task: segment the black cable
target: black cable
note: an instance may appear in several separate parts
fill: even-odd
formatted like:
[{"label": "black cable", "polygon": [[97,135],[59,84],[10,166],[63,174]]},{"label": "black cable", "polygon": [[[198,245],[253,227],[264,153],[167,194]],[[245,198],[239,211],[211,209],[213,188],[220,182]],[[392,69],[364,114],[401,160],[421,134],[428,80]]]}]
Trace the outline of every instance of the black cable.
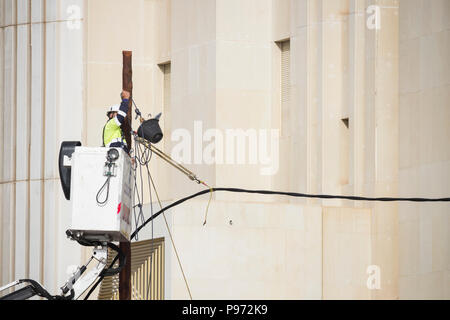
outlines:
[{"label": "black cable", "polygon": [[[120,272],[123,267],[124,267],[127,261],[126,262],[126,257],[120,249],[119,247],[111,243],[108,243],[108,247],[118,252],[118,253],[113,260],[107,269],[105,269],[100,273],[99,278],[97,281],[91,288],[85,297],[84,300],[88,300],[88,299],[92,293],[101,282],[106,276],[112,276]],[[113,268],[114,265],[119,258],[119,265],[117,268]]]},{"label": "black cable", "polygon": [[109,267],[106,269],[102,270],[101,274],[105,276],[112,276],[119,273],[125,265],[127,261],[126,256],[118,246],[108,241],[107,245],[108,247],[117,252],[117,256],[119,260],[119,266],[116,268],[112,268],[113,264]]},{"label": "black cable", "polygon": [[[108,276],[114,275],[120,272],[123,267],[126,263],[126,257],[123,253],[118,246],[111,242],[107,242],[106,245],[110,248],[118,253],[117,257],[119,258],[119,266],[116,268],[114,268],[108,267],[101,272]],[[72,231],[67,230],[66,235],[74,240],[76,240],[80,245],[85,246],[92,247],[101,246],[105,245],[102,242],[89,240],[83,237],[79,237],[71,232]]]},{"label": "black cable", "polygon": [[[120,272],[126,263],[126,257],[123,253],[118,246],[108,241],[107,246],[118,253],[117,254],[114,259],[110,266],[102,271],[99,276],[99,280],[90,290],[84,300],[87,300],[92,292],[93,292],[98,285],[105,276],[112,276]],[[86,239],[84,237],[73,234],[70,230],[66,230],[66,235],[70,238],[77,241],[80,245],[92,247],[93,246],[103,246],[103,243],[99,241],[94,241]],[[72,299],[74,295],[72,291],[70,296],[63,298],[68,300]],[[118,258],[119,260],[119,265],[117,268],[113,268],[114,265]]]},{"label": "black cable", "polygon": [[37,282],[31,279],[22,279],[18,282],[21,283],[27,282],[31,284],[33,288],[37,295],[45,298],[48,300],[56,300],[58,296],[54,296],[52,295]]},{"label": "black cable", "polygon": [[[250,190],[235,188],[213,188],[211,189],[206,189],[176,201],[160,210],[153,215],[131,234],[130,240],[134,238],[138,232],[150,222],[164,212],[186,201],[210,192],[224,191],[228,192],[243,193],[279,195],[283,195],[295,197],[308,198],[333,199],[341,199],[359,201],[396,202],[404,201],[411,202],[450,202],[450,197],[442,198],[420,198],[416,197],[412,198],[384,197],[369,197],[351,196],[329,195],[318,195],[301,193],[259,190]],[[90,291],[89,295],[102,280],[104,277],[100,277],[93,289]],[[111,266],[114,264],[118,257],[117,255],[112,262]]]},{"label": "black cable", "polygon": [[[88,300],[88,299],[92,293],[101,282],[105,276],[104,274],[100,274],[99,277],[98,281],[94,284],[86,296],[85,296],[84,300]],[[117,256],[113,259],[113,261],[108,268],[114,267],[113,266],[115,262],[116,262],[119,257],[119,255],[115,255]]]},{"label": "black cable", "polygon": [[[105,182],[98,192],[96,196],[96,200],[99,205],[102,205],[106,203],[109,197],[109,190],[111,174],[110,176],[109,174]],[[106,186],[107,193],[104,201],[100,201],[99,199],[100,195],[105,187]]]},{"label": "black cable", "polygon": [[179,200],[165,207],[153,215],[143,224],[132,233],[131,238],[147,224],[165,211],[195,197],[212,192],[222,191],[238,193],[246,193],[270,195],[283,195],[295,197],[306,198],[335,199],[341,199],[359,201],[395,202],[401,201],[416,202],[450,202],[450,198],[407,198],[385,197],[368,197],[352,196],[330,195],[320,195],[290,192],[286,192],[265,190],[251,190],[236,188],[214,188],[210,189],[206,189]]},{"label": "black cable", "polygon": [[26,283],[30,283],[31,287],[35,294],[48,300],[71,300],[74,296],[74,290],[72,289],[69,296],[57,295],[52,295],[36,281],[35,281],[31,279],[21,279],[17,282],[20,284]]}]

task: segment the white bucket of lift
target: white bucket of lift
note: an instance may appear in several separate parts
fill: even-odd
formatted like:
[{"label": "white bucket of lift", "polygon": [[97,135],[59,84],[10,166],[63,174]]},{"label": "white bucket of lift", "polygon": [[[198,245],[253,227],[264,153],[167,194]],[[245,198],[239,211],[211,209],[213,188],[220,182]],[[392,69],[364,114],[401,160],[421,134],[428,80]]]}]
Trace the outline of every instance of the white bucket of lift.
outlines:
[{"label": "white bucket of lift", "polygon": [[[76,147],[72,157],[71,188],[72,214],[71,231],[75,234],[79,233],[88,240],[109,241],[130,241],[132,198],[134,187],[132,176],[131,159],[121,148],[101,148]],[[111,149],[115,149],[119,152],[117,160],[113,161],[113,165],[108,168],[107,152]],[[109,190],[106,183],[109,174]],[[97,196],[103,185],[104,187],[99,196]]]}]

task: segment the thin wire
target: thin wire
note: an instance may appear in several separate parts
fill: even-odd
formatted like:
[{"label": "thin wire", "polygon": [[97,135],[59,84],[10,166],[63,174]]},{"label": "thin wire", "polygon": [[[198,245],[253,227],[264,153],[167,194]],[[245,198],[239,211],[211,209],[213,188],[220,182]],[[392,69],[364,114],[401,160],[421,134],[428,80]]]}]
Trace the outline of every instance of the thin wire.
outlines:
[{"label": "thin wire", "polygon": [[[144,186],[143,179],[142,170],[142,166],[143,165],[139,166],[139,170],[140,186],[141,196],[142,202],[140,203],[141,209],[140,214],[138,218],[142,219],[146,219],[144,218],[143,217],[143,213],[144,215],[142,208],[143,203],[144,199],[144,189],[143,184]],[[141,163],[140,156],[138,156],[139,162]],[[140,148],[139,151],[140,152],[141,152]]]},{"label": "thin wire", "polygon": [[[141,144],[146,151],[151,153],[150,158],[146,161],[142,162],[140,158],[140,164],[146,166],[147,170],[147,174],[152,184],[159,203],[160,209],[163,209],[154,183],[148,167],[148,165],[154,150],[161,158],[162,156],[165,160],[184,173],[192,180],[198,181],[193,173],[179,164],[174,161],[167,155],[152,145],[146,140],[142,139],[135,135],[135,145],[138,145],[138,148],[141,148]],[[190,289],[177,251],[174,240],[167,221],[165,214],[163,214],[167,230],[171,239],[171,242],[178,261],[188,292],[191,300],[192,300],[192,297]],[[152,222],[152,241],[153,239],[153,219]],[[151,187],[149,187],[150,193],[151,195]],[[133,102],[136,108],[138,106]],[[208,210],[209,202],[208,204],[206,214]],[[212,190],[211,194],[210,201],[212,196]],[[153,209],[152,211],[152,217],[153,215]],[[149,285],[147,289],[148,292]],[[136,229],[140,230],[141,228]]]},{"label": "thin wire", "polygon": [[[152,153],[150,150],[150,154],[145,166],[147,171],[148,179],[149,191],[150,197],[150,201],[151,215],[153,215],[153,207],[152,192],[149,178],[151,175],[150,176],[150,171],[148,166],[152,157]],[[150,274],[147,285],[147,290],[146,297],[148,301],[149,294],[149,290],[152,278],[152,273],[150,270]],[[151,229],[152,250],[153,252],[154,236],[154,231],[153,220],[152,222]],[[150,257],[150,266],[153,266],[153,254],[151,254]],[[150,301],[151,299],[151,292],[150,290]],[[152,270],[152,267],[149,269]]]},{"label": "thin wire", "polygon": [[[136,176],[137,164],[135,169],[133,164],[132,163],[132,167],[134,182],[134,190],[135,192],[133,194],[133,213],[136,229],[138,226],[138,221],[139,217],[136,216],[136,207],[139,207],[140,212],[139,213],[140,216],[142,209],[141,201],[139,195]],[[136,205],[135,199],[136,201],[136,196],[137,194],[138,202]],[[134,159],[136,165],[136,152]],[[136,240],[138,240],[138,235],[136,235]]]},{"label": "thin wire", "polygon": [[[137,160],[140,165],[141,171],[142,174],[142,166],[145,166],[147,172],[149,188],[150,201],[151,215],[153,215],[153,211],[152,188],[152,184],[159,203],[161,209],[162,205],[160,201],[157,193],[156,188],[152,179],[149,167],[150,161],[151,161],[153,152],[150,148],[144,148],[143,152],[140,145],[136,148],[138,149],[136,153]],[[171,237],[172,244],[177,255],[178,262],[183,273],[184,278],[188,288],[189,294],[191,297],[189,286],[185,277],[183,269],[174,243],[171,233],[166,220],[166,226]],[[153,275],[151,272],[147,284],[147,290],[146,297],[148,300],[150,292],[150,300],[152,297],[152,291],[150,290],[150,286],[152,279]],[[151,234],[152,244],[153,248],[154,234],[154,228],[152,220]],[[150,255],[150,266],[153,262],[153,257],[154,256]],[[143,184],[141,178],[141,187]],[[145,222],[145,218],[142,222],[143,223]],[[138,234],[136,232],[136,237]]]},{"label": "thin wire", "polygon": [[[137,218],[135,214],[135,225],[137,229],[139,223],[139,219],[141,223],[145,222],[145,218],[143,210],[143,202],[144,198],[143,185],[144,185],[142,173],[142,166],[148,165],[150,161],[152,156],[152,152],[144,152],[138,147],[136,148],[135,159],[135,165],[140,164],[139,168],[140,188],[137,183],[136,175],[134,175],[135,183],[135,188],[139,203],[133,207],[138,206],[140,210]],[[153,214],[153,210],[151,190],[150,190],[150,195],[151,215]],[[136,234],[135,240],[138,240],[138,234]],[[139,188],[141,196],[139,198]],[[150,182],[149,187],[150,189]]]},{"label": "thin wire", "polygon": [[[183,269],[181,261],[179,257],[177,249],[174,242],[173,237],[168,224],[164,211],[162,211],[166,227],[169,234],[174,251],[175,252],[178,263],[184,279],[184,281],[190,297],[190,300],[192,300],[192,296],[190,288]],[[163,208],[158,194],[153,180],[151,176],[152,175],[149,175],[150,179],[151,182],[155,191],[156,196],[161,210],[163,210]]]},{"label": "thin wire", "polygon": [[[147,156],[142,150],[140,144],[136,143],[136,138],[135,140],[135,145],[138,145],[137,149],[139,149],[138,153],[143,155],[138,156],[138,160],[140,165],[146,167],[147,173],[149,180],[150,203],[151,207],[151,216],[153,216],[153,211],[151,193],[151,188],[150,183],[152,185],[159,204],[161,210],[163,208],[154,182],[148,166],[152,157],[153,152],[151,148],[144,147],[144,150],[148,151]],[[163,215],[166,227],[170,237],[171,241],[182,275],[191,300],[192,300],[192,296],[190,288],[186,277],[184,271],[173,237],[166,218],[164,213]],[[153,220],[151,220],[152,224],[152,245],[153,243]],[[150,286],[147,283],[147,299],[148,297],[148,291]],[[150,264],[152,264],[152,256],[150,256]],[[151,275],[150,273],[149,281],[151,282]],[[138,235],[138,232],[132,234]],[[143,224],[146,222],[144,220]]]},{"label": "thin wire", "polygon": [[207,217],[210,204],[210,203],[212,199],[213,192],[214,192],[212,187],[211,187],[204,182],[202,180],[202,184],[209,188],[210,192],[210,195],[209,200],[207,204],[203,226],[205,226],[207,222]]},{"label": "thin wire", "polygon": [[[135,160],[136,168],[134,175],[133,174],[135,185],[135,196],[137,193],[138,200],[138,204],[133,206],[134,211],[134,215],[136,228],[138,227],[140,221],[138,220],[145,221],[145,217],[143,211],[141,198],[143,201],[143,196],[144,198],[142,183],[143,185],[142,178],[142,174],[141,165],[139,168],[139,171],[141,183],[141,194],[139,197],[139,188],[137,182],[136,170],[137,170],[137,165],[138,161],[140,164],[140,152],[139,148],[136,148],[135,156]],[[139,214],[136,218],[135,209],[137,205],[139,208]],[[135,240],[138,240],[138,234],[136,234]]]}]

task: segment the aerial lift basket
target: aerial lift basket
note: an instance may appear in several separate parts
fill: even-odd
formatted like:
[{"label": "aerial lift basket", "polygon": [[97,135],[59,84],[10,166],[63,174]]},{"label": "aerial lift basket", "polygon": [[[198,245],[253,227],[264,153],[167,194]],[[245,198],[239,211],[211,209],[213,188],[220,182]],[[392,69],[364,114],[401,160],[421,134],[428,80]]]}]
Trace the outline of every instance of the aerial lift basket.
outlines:
[{"label": "aerial lift basket", "polygon": [[130,157],[120,148],[102,148],[76,147],[71,158],[71,185],[70,189],[72,204],[72,221],[69,231],[77,237],[91,241],[109,242],[116,241],[130,241],[131,221],[132,197],[134,189],[131,161]]}]

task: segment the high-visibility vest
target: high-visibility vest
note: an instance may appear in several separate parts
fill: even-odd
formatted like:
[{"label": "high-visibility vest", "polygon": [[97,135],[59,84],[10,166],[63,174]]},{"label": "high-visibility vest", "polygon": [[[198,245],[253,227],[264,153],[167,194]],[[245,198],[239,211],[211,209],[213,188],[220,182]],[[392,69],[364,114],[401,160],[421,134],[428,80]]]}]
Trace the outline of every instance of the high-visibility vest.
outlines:
[{"label": "high-visibility vest", "polygon": [[122,131],[120,122],[118,121],[116,117],[113,118],[109,120],[108,120],[103,129],[103,146],[108,147],[112,144],[116,142],[122,143],[126,145],[127,147],[127,143],[124,136],[123,135],[123,131]]}]

